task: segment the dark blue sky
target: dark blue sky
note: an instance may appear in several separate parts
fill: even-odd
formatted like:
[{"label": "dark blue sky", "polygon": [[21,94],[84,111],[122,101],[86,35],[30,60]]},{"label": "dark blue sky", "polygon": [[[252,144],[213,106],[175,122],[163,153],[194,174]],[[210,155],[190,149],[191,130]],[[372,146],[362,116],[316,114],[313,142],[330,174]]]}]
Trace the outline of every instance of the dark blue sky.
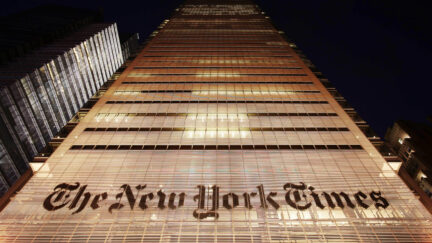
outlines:
[{"label": "dark blue sky", "polygon": [[431,45],[432,41],[430,29],[431,19],[428,6],[419,1],[347,1],[326,1],[306,0],[298,1],[276,0],[256,0],[273,20],[277,27],[285,32],[289,38],[293,39],[299,47],[317,67],[334,85],[348,101],[379,135],[383,136],[387,128],[395,121],[399,119],[409,119],[419,121],[425,121],[427,116],[432,115],[431,108],[432,106],[430,68],[432,53]]},{"label": "dark blue sky", "polygon": [[[379,135],[383,136],[387,127],[399,119],[423,121],[428,115],[432,115],[431,82],[430,76],[432,51],[432,36],[430,31],[431,17],[424,1],[384,1],[364,0],[360,1],[340,0],[258,0],[254,1],[269,15],[279,29],[284,31],[288,37],[294,40],[299,47],[317,67],[334,85],[348,101]],[[18,0],[5,3],[0,10],[1,16],[36,6],[43,3],[53,3],[76,7],[95,9],[103,8],[105,21],[114,21],[118,23],[120,32],[139,32],[144,40],[183,1],[177,0],[140,1],[102,1],[66,0],[62,1],[44,0],[22,1]]]}]

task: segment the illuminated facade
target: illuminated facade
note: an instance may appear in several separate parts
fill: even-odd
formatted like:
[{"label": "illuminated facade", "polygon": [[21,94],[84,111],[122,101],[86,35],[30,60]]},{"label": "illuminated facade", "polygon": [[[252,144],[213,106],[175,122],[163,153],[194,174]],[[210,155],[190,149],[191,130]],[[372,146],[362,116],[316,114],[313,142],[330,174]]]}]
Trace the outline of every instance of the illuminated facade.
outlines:
[{"label": "illuminated facade", "polygon": [[[76,114],[123,63],[123,58],[116,23],[93,23],[72,32],[67,35],[41,47],[0,67],[0,199],[7,199],[9,193],[13,193],[14,189],[20,181],[31,175],[30,162],[47,147],[49,143],[59,132]],[[61,26],[65,29],[74,29],[69,25]],[[52,16],[48,15],[48,19],[60,21]],[[26,18],[30,21],[34,20],[31,16]],[[5,194],[5,198],[1,198]]]},{"label": "illuminated facade", "polygon": [[401,158],[402,162],[398,170],[398,173],[411,190],[419,197],[419,199],[432,214],[432,166],[430,162],[432,159],[432,152],[430,149],[430,144],[432,144],[432,127],[430,123],[422,123],[404,120],[399,120],[393,124],[393,126],[387,130],[385,138],[390,148]]},{"label": "illuminated facade", "polygon": [[178,9],[170,20],[165,21],[154,37],[41,168],[12,201],[0,214],[0,240],[26,242],[33,240],[43,241],[144,242],[266,242],[271,241],[388,242],[431,241],[432,234],[431,217],[348,115],[257,7],[248,1],[206,1],[190,0]]}]

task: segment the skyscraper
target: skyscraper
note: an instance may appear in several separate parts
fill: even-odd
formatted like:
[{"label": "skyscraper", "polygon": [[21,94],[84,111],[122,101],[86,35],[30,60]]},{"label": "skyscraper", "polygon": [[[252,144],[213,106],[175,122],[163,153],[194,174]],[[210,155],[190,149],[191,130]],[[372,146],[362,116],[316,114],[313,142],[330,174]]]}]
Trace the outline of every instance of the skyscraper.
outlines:
[{"label": "skyscraper", "polygon": [[428,241],[432,236],[431,217],[352,120],[259,9],[255,4],[247,0],[231,1],[189,0],[155,31],[154,37],[22,190],[0,214],[0,239],[10,241],[80,241],[211,242],[326,241],[334,242],[361,241],[367,242]]},{"label": "skyscraper", "polygon": [[32,174],[29,164],[38,153],[42,151],[57,134],[98,90],[123,63],[123,59],[116,23],[99,23],[86,26],[71,33],[66,37],[61,38],[7,64],[0,67],[0,131],[0,198],[22,176],[27,177]]}]

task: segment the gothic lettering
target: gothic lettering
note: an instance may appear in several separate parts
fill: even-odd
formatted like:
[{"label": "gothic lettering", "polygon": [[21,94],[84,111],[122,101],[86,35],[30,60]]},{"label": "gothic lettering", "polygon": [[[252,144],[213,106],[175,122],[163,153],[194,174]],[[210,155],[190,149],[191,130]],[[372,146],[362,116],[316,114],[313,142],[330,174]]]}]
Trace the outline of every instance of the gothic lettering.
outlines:
[{"label": "gothic lettering", "polygon": [[308,188],[311,192],[311,196],[312,196],[315,202],[316,206],[317,206],[321,209],[324,209],[325,207],[322,203],[318,194],[314,192],[315,187],[309,186]]},{"label": "gothic lettering", "polygon": [[360,191],[358,191],[355,195],[354,193],[354,197],[356,200],[357,204],[366,209],[370,206],[366,204],[362,201],[367,198],[367,195]]},{"label": "gothic lettering", "polygon": [[336,207],[336,206],[332,198],[332,196],[335,200],[338,207],[343,208],[345,207],[344,203],[342,201],[341,196],[344,198],[347,205],[348,206],[352,208],[356,207],[355,206],[351,201],[349,197],[346,193],[342,192],[338,194],[334,192],[332,192],[329,196],[329,194],[325,192],[321,193],[323,194],[326,200],[329,207],[333,209]]},{"label": "gothic lettering", "polygon": [[[304,193],[305,188],[306,190],[306,185],[302,182],[298,185],[290,183],[286,183],[284,186],[284,190],[290,189],[286,192],[285,198],[287,203],[292,207],[300,210],[304,210],[308,209],[311,205],[311,203],[307,201],[307,197]],[[291,195],[292,190],[293,191],[294,201]],[[300,194],[299,190],[302,191],[302,195],[300,197]],[[304,202],[301,203],[303,204],[299,204],[299,202],[303,201],[304,198]]]},{"label": "gothic lettering", "polygon": [[[171,193],[169,197],[168,207],[171,209],[176,209],[177,207],[176,205],[175,207],[174,201],[175,203],[176,193]],[[182,192],[182,193],[179,194],[179,198],[178,207],[182,207],[184,204],[184,202],[186,194]]]},{"label": "gothic lettering", "polygon": [[372,191],[370,194],[370,196],[375,203],[375,206],[378,210],[381,206],[384,209],[388,207],[389,205],[388,201],[384,198],[381,196],[381,192],[379,190],[378,192]]},{"label": "gothic lettering", "polygon": [[265,195],[262,183],[260,186],[257,186],[259,194],[260,201],[261,203],[260,207],[263,208],[268,208],[267,201],[266,203]]},{"label": "gothic lettering", "polygon": [[74,209],[77,205],[83,195],[84,195],[84,197],[80,205],[76,211],[71,214],[75,214],[81,212],[87,204],[90,199],[91,195],[89,192],[84,192],[87,186],[88,185],[85,185],[81,187],[69,207],[69,209]]},{"label": "gothic lettering", "polygon": [[271,197],[274,197],[278,194],[275,192],[270,192],[266,198],[265,193],[263,185],[261,183],[261,185],[257,187],[259,196],[260,196],[260,200],[261,204],[260,207],[268,209],[268,205],[267,202],[276,209],[280,208],[279,204]]},{"label": "gothic lettering", "polygon": [[119,193],[116,195],[116,199],[120,201],[119,202],[112,204],[109,208],[109,212],[112,213],[112,210],[115,209],[120,209],[124,207],[124,204],[120,203],[121,200],[124,194],[126,194],[126,197],[129,203],[131,209],[134,209],[134,204],[135,206],[136,199],[138,196],[139,191],[140,191],[146,187],[146,185],[140,185],[136,186],[137,192],[138,190],[136,198],[135,196],[134,196],[130,187],[128,184],[125,184],[120,187],[123,189],[123,192]]},{"label": "gothic lettering", "polygon": [[[96,209],[100,207],[99,202],[104,200],[107,199],[107,195],[108,196],[106,192],[104,192],[104,193],[96,195],[93,200],[91,204],[91,208],[94,209]],[[99,198],[102,197],[102,199]]]},{"label": "gothic lettering", "polygon": [[[238,196],[234,193],[228,193],[223,196],[223,206],[227,209],[231,209],[237,207],[239,205],[239,201]],[[230,196],[232,199],[232,204],[230,204]]]},{"label": "gothic lettering", "polygon": [[205,193],[205,187],[204,185],[200,185],[196,187],[199,189],[199,193],[193,197],[194,201],[198,201],[198,205],[197,209],[194,210],[193,215],[195,218],[200,219],[204,219],[208,217],[214,217],[216,220],[219,216],[219,213],[218,215],[217,210],[219,207],[219,187],[215,185],[211,187],[212,191],[213,192],[211,197],[212,205],[210,210],[205,210],[205,202],[206,198]]},{"label": "gothic lettering", "polygon": [[163,209],[165,208],[165,199],[166,197],[165,192],[164,194],[162,190],[160,190],[157,192],[158,198],[159,196],[158,208]]},{"label": "gothic lettering", "polygon": [[152,193],[148,193],[143,195],[142,195],[139,203],[139,207],[144,210],[148,208],[147,202],[153,199],[154,198],[154,194]]},{"label": "gothic lettering", "polygon": [[71,191],[73,191],[80,187],[80,183],[76,182],[75,185],[68,184],[66,183],[62,183],[58,185],[54,188],[54,192],[49,195],[44,201],[43,205],[46,210],[50,211],[54,211],[63,207],[67,205],[70,201],[69,199]]},{"label": "gothic lettering", "polygon": [[198,185],[197,188],[199,189],[199,193],[198,194],[194,196],[193,200],[198,203],[197,209],[194,210],[193,215],[195,218],[200,219],[206,218],[206,213],[204,212],[200,212],[204,210],[205,202],[205,186],[203,185]]},{"label": "gothic lettering", "polygon": [[250,209],[254,208],[253,207],[251,203],[251,197],[257,196],[256,195],[256,193],[243,193],[244,200],[245,204],[245,208]]},{"label": "gothic lettering", "polygon": [[[360,191],[352,195],[342,192],[321,192],[317,193],[312,185],[307,187],[305,183],[301,182],[297,184],[291,183],[287,183],[282,187],[286,191],[285,200],[288,205],[298,210],[305,210],[311,207],[313,201],[315,206],[322,210],[327,207],[333,209],[337,207],[342,208],[348,207],[353,209],[357,206],[366,209],[370,207],[370,200],[366,200],[369,195],[376,209],[385,209],[389,206],[389,202],[382,195],[380,191],[371,191],[368,195]],[[145,210],[150,207],[156,207],[162,210],[166,208],[174,210],[184,206],[187,195],[183,192],[178,192],[165,193],[162,189],[154,193],[150,192],[142,193],[143,190],[147,188],[146,184],[136,186],[133,190],[129,184],[124,184],[119,188],[123,191],[115,195],[116,202],[110,205],[108,210],[111,214],[114,209],[120,210],[127,204],[132,211],[137,203],[140,209]],[[49,211],[54,211],[65,207],[72,211],[73,215],[82,212],[87,206],[94,210],[101,208],[101,202],[107,200],[108,196],[107,192],[96,194],[93,198],[91,193],[87,191],[88,186],[77,182],[74,184],[62,183],[56,186],[53,192],[46,197],[43,203],[43,207]],[[244,202],[244,208],[250,210],[256,207],[267,209],[271,207],[277,210],[280,208],[280,201],[277,200],[277,192],[265,192],[265,188],[263,184],[256,186],[257,191],[248,193],[246,192],[239,194],[235,192],[227,192],[222,197],[222,203],[224,209],[231,210],[235,210]],[[221,188],[217,184],[207,188],[203,185],[197,185],[198,193],[192,199],[197,203],[197,207],[193,212],[193,216],[197,219],[208,219],[206,218],[218,219],[219,201]],[[150,202],[157,196],[158,200],[153,203]],[[126,198],[127,202],[126,204],[123,198]]]}]

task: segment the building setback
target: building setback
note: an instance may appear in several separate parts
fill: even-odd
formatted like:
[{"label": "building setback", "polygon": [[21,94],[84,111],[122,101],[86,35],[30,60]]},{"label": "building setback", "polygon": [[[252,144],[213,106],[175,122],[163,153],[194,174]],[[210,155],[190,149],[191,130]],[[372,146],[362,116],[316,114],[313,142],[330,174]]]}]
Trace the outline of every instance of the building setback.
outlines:
[{"label": "building setback", "polygon": [[26,241],[165,242],[267,242],[271,241],[386,242],[432,241],[431,216],[405,185],[359,128],[256,5],[246,0],[230,1],[190,0],[176,10],[171,19],[164,22],[153,38],[52,155],[0,214],[0,240],[26,242]]}]

